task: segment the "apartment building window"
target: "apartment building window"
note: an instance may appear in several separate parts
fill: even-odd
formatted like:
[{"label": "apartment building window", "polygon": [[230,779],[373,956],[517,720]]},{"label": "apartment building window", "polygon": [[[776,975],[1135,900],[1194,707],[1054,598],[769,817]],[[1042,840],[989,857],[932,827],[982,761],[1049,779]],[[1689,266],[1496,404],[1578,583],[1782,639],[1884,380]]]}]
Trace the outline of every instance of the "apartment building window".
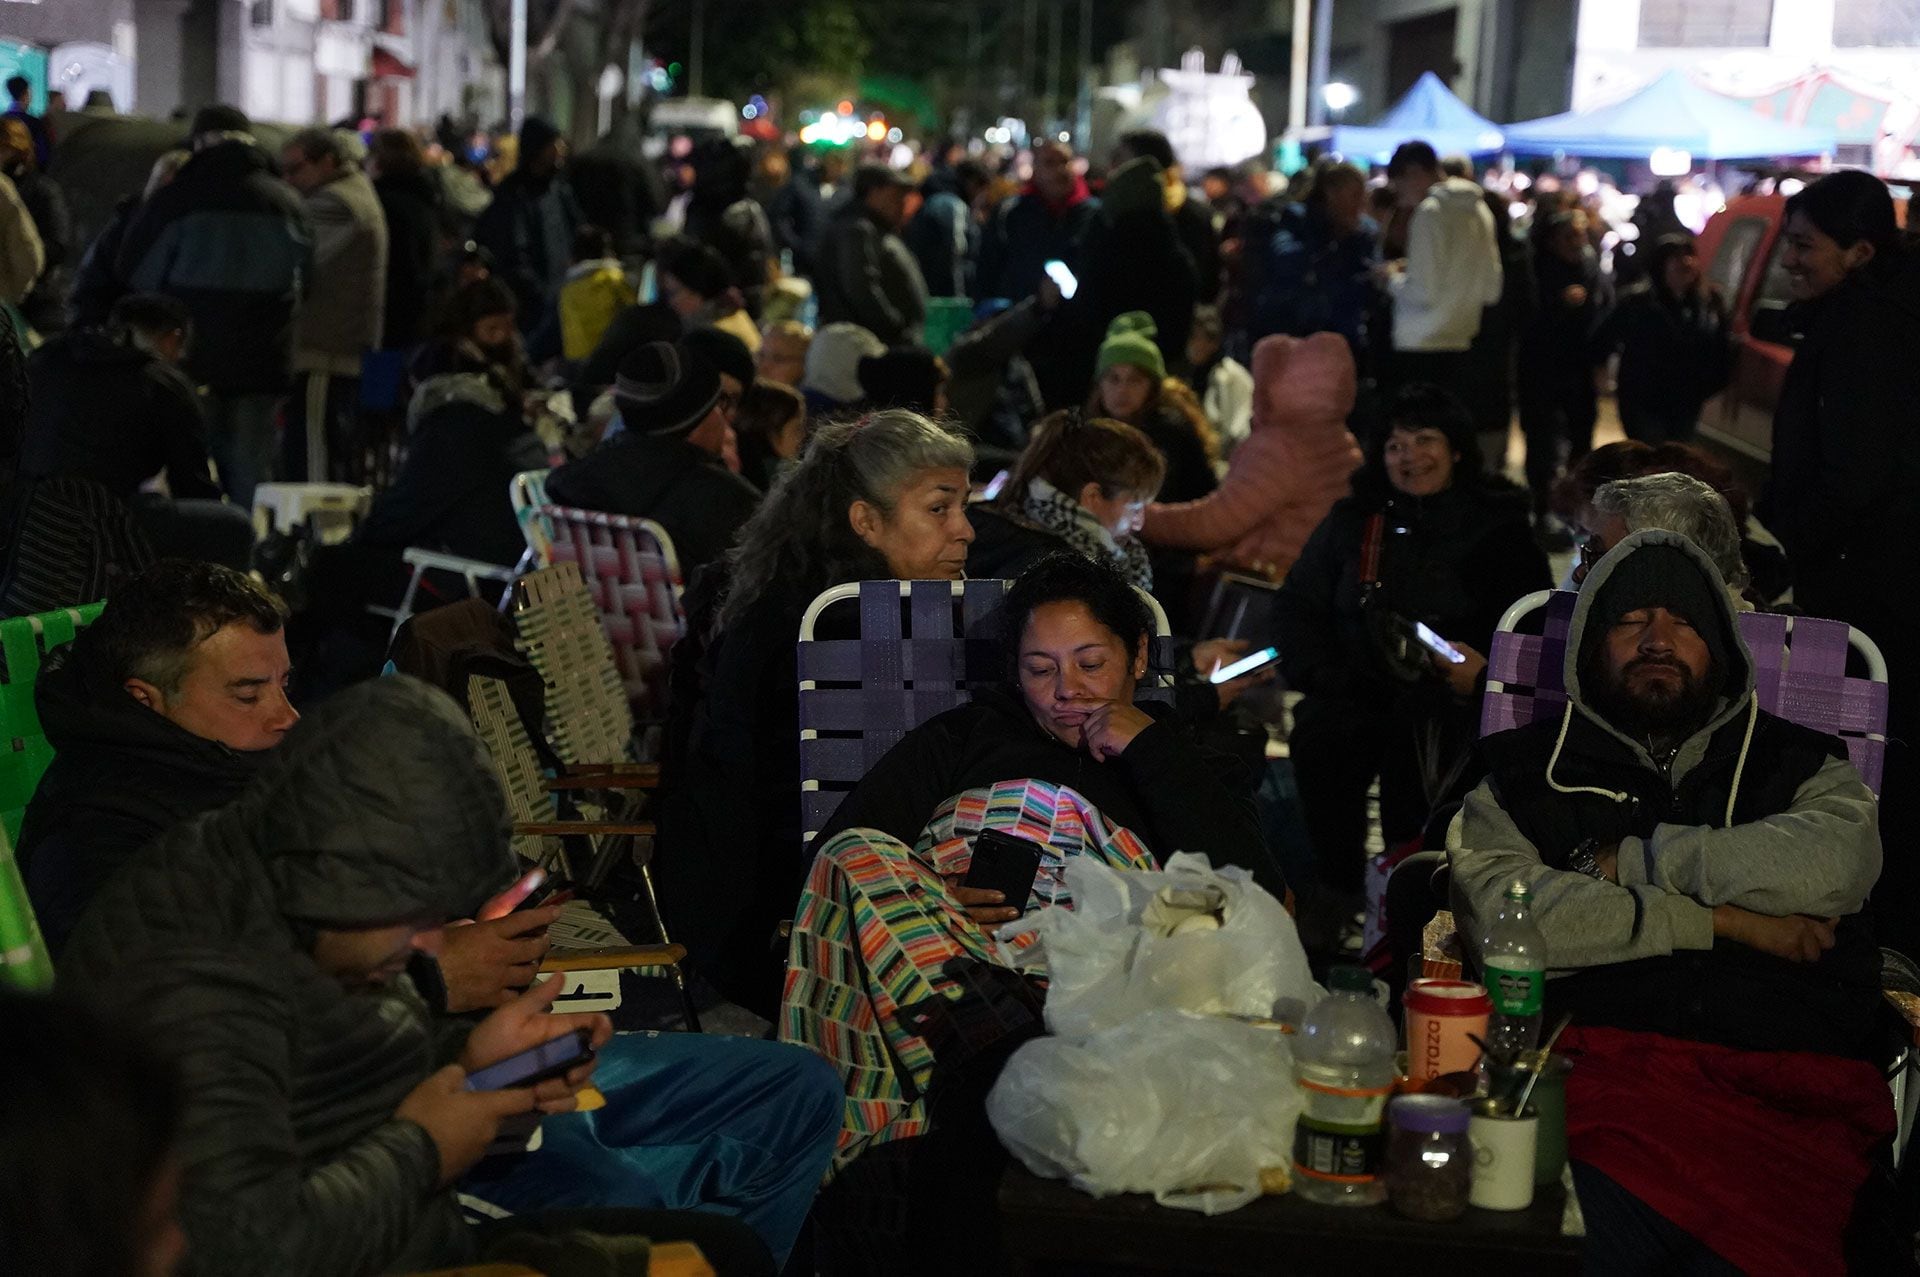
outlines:
[{"label": "apartment building window", "polygon": [[1639,42],[1640,47],[1764,47],[1768,46],[1774,0],[1643,0],[1640,13]]},{"label": "apartment building window", "polygon": [[1836,47],[1920,46],[1920,0],[1835,0],[1834,43]]},{"label": "apartment building window", "polygon": [[249,22],[253,28],[271,28],[274,22],[274,0],[251,0],[249,7]]}]

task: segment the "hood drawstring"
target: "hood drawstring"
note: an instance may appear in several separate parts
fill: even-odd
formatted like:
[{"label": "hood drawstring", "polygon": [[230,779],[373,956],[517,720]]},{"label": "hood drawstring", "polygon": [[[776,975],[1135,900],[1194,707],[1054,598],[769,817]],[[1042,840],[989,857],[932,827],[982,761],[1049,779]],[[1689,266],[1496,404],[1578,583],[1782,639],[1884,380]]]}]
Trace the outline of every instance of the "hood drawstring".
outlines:
[{"label": "hood drawstring", "polygon": [[1724,826],[1731,827],[1741,781],[1755,731],[1759,711],[1757,695],[1750,695],[1747,723],[1728,798],[1723,821]]},{"label": "hood drawstring", "polygon": [[1593,786],[1564,786],[1554,778],[1554,771],[1569,732],[1574,709],[1573,701],[1570,696],[1564,707],[1560,729],[1546,768],[1546,780],[1552,790],[1565,794],[1587,793],[1608,798],[1618,804],[1630,801],[1628,794]]}]

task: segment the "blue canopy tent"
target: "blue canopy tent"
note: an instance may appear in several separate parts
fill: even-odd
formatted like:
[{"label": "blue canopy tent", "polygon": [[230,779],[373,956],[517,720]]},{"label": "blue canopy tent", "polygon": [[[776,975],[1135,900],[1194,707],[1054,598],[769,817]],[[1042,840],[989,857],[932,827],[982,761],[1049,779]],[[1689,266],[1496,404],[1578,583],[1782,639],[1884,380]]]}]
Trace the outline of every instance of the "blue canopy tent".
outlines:
[{"label": "blue canopy tent", "polygon": [[1482,155],[1497,153],[1504,149],[1501,127],[1475,113],[1432,72],[1426,72],[1375,124],[1366,126],[1337,125],[1331,132],[1331,149],[1354,160],[1385,164],[1399,144],[1414,140],[1426,141],[1441,155],[1455,154]]},{"label": "blue canopy tent", "polygon": [[1589,111],[1568,113],[1509,125],[1505,130],[1506,150],[1519,155],[1567,154],[1590,158],[1646,158],[1658,149],[1687,152],[1695,161],[1763,157],[1831,154],[1836,144],[1832,129],[1790,125],[1760,117],[1747,105],[1700,87],[1679,70],[1671,70],[1626,99]]}]

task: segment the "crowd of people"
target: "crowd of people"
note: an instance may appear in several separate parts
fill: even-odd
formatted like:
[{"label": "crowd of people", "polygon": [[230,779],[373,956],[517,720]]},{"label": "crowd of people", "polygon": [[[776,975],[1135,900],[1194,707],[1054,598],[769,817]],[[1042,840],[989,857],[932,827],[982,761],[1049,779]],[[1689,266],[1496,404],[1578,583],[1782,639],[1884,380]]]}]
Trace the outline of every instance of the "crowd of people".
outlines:
[{"label": "crowd of people", "polygon": [[[1370,837],[1445,865],[1468,958],[1514,880],[1530,884],[1548,949],[1549,1008],[1574,1014],[1569,1130],[1592,1271],[1878,1271],[1905,1216],[1881,1197],[1892,1111],[1879,1077],[1881,946],[1920,957],[1920,874],[1905,849],[1913,831],[1916,621],[1894,557],[1920,491],[1920,265],[1884,183],[1856,171],[1818,178],[1785,204],[1794,347],[1775,421],[1772,481],[1755,493],[1695,437],[1703,406],[1730,377],[1729,311],[1687,231],[1663,226],[1616,285],[1599,207],[1544,179],[1519,202],[1418,140],[1375,174],[1328,156],[1291,177],[1221,169],[1193,186],[1164,135],[1132,131],[1100,157],[1048,140],[1017,156],[936,147],[911,166],[711,139],[648,162],[626,128],[582,151],[536,116],[485,163],[459,137],[309,127],[270,150],[238,109],[209,106],[88,244],[77,244],[48,164],[58,132],[18,111],[0,122],[0,616],[106,601],[98,620],[48,659],[34,696],[54,757],[23,816],[17,859],[57,972],[58,1007],[10,995],[5,1014],[30,1030],[0,1083],[55,1098],[0,1128],[0,1265],[46,1273],[381,1273],[500,1258],[587,1272],[643,1271],[647,1241],[695,1240],[720,1272],[900,1272],[990,1268],[998,1149],[982,1101],[1009,1052],[1042,1029],[1045,987],[986,937],[1030,909],[1072,905],[1063,871],[1079,855],[1126,870],[1201,851],[1285,901],[1318,962],[1356,952]],[[510,569],[527,547],[508,492],[529,471],[554,505],[653,520],[683,573],[685,633],[671,654],[650,880],[703,998],[756,1012],[772,1039],[614,1031],[605,1016],[553,1012],[562,981],[534,982],[559,905],[514,911],[506,800],[455,700],[384,665],[395,604],[424,613],[464,595],[456,580],[407,583],[410,547]],[[906,733],[809,841],[802,836],[800,618],[832,585],[1008,578],[997,634],[1004,683]],[[1756,608],[1848,621],[1880,647],[1892,690],[1878,800],[1835,740],[1762,711],[1736,613]],[[1556,584],[1577,591],[1562,710],[1476,743],[1496,632],[1513,603]],[[286,481],[373,489],[346,541],[296,525],[256,539],[255,492]],[[988,830],[1038,844],[1041,867],[1028,900],[965,885],[974,841]],[[469,1090],[477,1071],[574,1032],[596,1054],[534,1085]],[[80,1124],[111,1136],[112,1179],[91,1178]],[[1213,672],[1271,644],[1276,660],[1224,683]],[[1609,393],[1627,439],[1593,446]]]}]

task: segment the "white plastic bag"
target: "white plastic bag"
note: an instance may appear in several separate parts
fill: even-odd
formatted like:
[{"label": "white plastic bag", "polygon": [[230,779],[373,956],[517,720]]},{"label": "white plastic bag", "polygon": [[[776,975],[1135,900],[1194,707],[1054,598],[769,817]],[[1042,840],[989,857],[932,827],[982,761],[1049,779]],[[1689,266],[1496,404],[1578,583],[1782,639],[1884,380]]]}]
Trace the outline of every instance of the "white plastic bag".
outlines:
[{"label": "white plastic bag", "polygon": [[1159,872],[1118,871],[1083,856],[1068,861],[1065,881],[1074,902],[1072,909],[1047,909],[1002,927],[1001,938],[1032,934],[1036,943],[1020,952],[1019,965],[1043,969],[1049,979],[1045,1018],[1051,1034],[1070,1039],[1084,1038],[1153,1010],[1183,1010],[1207,1015],[1274,1016],[1277,1007],[1310,1007],[1320,996],[1292,921],[1278,900],[1254,883],[1249,872],[1233,865],[1215,871],[1204,856],[1180,853]]},{"label": "white plastic bag", "polygon": [[1302,1102],[1286,1037],[1276,1030],[1227,1019],[1157,1009],[1076,1042],[1050,1036],[1025,1043],[1013,1054],[987,1099],[988,1116],[1006,1147],[1037,1175],[1069,1178],[1077,1188],[1098,1196],[1129,1192],[1151,1192],[1161,1204],[1216,1214],[1236,1209],[1260,1195],[1262,1169],[1288,1166]]}]

